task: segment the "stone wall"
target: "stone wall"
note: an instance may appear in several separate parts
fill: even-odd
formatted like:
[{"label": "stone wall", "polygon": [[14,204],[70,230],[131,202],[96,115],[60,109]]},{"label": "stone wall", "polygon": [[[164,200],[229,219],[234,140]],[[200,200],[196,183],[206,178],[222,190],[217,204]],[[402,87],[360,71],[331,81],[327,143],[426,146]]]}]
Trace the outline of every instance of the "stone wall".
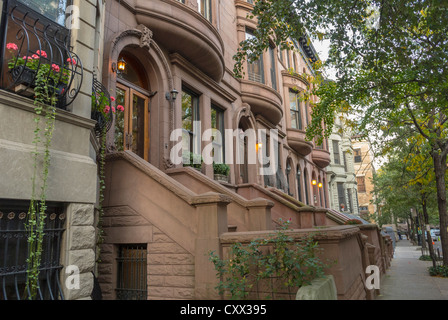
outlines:
[{"label": "stone wall", "polygon": [[93,288],[93,275],[96,259],[94,250],[96,242],[96,235],[94,226],[94,208],[93,204],[76,204],[74,203],[67,206],[67,219],[66,232],[63,239],[61,262],[64,267],[63,274],[64,281],[69,274],[67,271],[67,266],[76,266],[79,271],[79,289],[70,289],[63,285],[63,290],[65,299],[69,300],[86,299],[90,299]]},{"label": "stone wall", "polygon": [[[312,234],[315,241],[317,241],[320,249],[319,256],[321,260],[329,265],[325,273],[334,277],[339,300],[365,300],[371,297],[364,286],[365,282],[366,253],[364,249],[364,241],[360,232],[359,228],[352,226],[336,226],[323,229],[300,229],[288,230],[287,234],[294,239],[299,239]],[[244,244],[249,244],[251,240],[267,237],[272,231],[246,232],[226,233],[221,236],[221,242],[223,246],[223,257],[233,243],[240,242]],[[290,295],[286,292],[279,292],[278,298],[282,299],[294,299],[295,296]],[[263,288],[261,288],[261,293],[264,293]]]},{"label": "stone wall", "polygon": [[119,244],[142,243],[147,244],[147,267],[148,299],[158,300],[163,299],[194,299],[195,278],[194,274],[195,265],[193,256],[158,228],[127,207],[106,208],[103,224],[103,228],[105,236],[104,242],[101,246],[100,262],[98,267],[100,283],[104,300],[115,300],[115,291],[117,280],[117,264],[116,260]]}]

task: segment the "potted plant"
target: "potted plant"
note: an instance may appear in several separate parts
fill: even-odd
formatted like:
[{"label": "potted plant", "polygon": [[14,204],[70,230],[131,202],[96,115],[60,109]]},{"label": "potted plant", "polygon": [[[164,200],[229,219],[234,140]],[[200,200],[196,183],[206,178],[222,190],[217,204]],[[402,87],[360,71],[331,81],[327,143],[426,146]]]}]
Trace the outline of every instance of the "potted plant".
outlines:
[{"label": "potted plant", "polygon": [[55,63],[50,64],[41,61],[48,61],[48,54],[43,50],[37,50],[36,53],[29,56],[18,57],[20,52],[18,46],[14,43],[9,43],[5,46],[13,56],[8,63],[8,68],[12,78],[16,87],[16,91],[24,89],[22,88],[34,89],[37,84],[37,78],[44,76],[47,78],[46,83],[49,93],[55,93],[56,97],[61,96],[66,92],[70,77],[70,65],[76,65],[76,60],[69,58],[67,58],[65,67]]},{"label": "potted plant", "polygon": [[189,166],[192,167],[198,171],[201,171],[202,167],[203,160],[202,156],[198,154],[194,154],[193,152],[187,151],[188,152],[183,152],[182,156],[183,160],[183,166],[185,167]]},{"label": "potted plant", "polygon": [[218,181],[228,182],[228,175],[229,177],[230,168],[227,164],[221,163],[213,163],[214,175],[214,179]]}]

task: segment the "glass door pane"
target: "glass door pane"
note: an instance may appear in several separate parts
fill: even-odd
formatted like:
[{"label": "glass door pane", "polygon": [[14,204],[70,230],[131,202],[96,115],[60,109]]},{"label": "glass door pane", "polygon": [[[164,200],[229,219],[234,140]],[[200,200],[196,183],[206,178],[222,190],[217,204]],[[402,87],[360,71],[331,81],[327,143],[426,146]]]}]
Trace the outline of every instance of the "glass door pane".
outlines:
[{"label": "glass door pane", "polygon": [[126,91],[121,88],[117,87],[116,92],[116,99],[117,105],[122,105],[125,107],[125,112],[119,112],[116,113],[115,124],[115,144],[118,151],[122,151],[126,149],[125,142],[126,133],[125,130],[125,113],[128,112],[127,100],[127,96]]},{"label": "glass door pane", "polygon": [[144,156],[144,135],[140,132],[145,126],[145,115],[144,117],[145,109],[145,99],[139,96],[134,93],[132,97],[132,113],[131,122],[132,133],[131,131],[132,137],[132,141],[131,150],[136,154],[143,158]]}]

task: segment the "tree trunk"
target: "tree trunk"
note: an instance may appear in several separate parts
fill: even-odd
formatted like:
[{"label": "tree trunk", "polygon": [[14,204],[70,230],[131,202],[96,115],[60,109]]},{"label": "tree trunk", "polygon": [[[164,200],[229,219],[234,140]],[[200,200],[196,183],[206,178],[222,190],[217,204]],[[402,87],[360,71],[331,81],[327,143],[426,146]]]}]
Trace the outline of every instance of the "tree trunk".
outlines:
[{"label": "tree trunk", "polygon": [[426,244],[425,227],[425,221],[423,217],[423,214],[418,210],[417,209],[418,215],[418,217],[420,225],[421,240],[422,248],[425,249],[426,249]]},{"label": "tree trunk", "polygon": [[443,256],[443,265],[448,267],[448,242],[447,233],[448,221],[447,212],[446,189],[446,184],[445,177],[447,166],[446,160],[447,160],[446,155],[442,156],[437,150],[433,150],[432,155],[434,167],[435,176],[436,180],[437,198],[438,207],[440,223],[440,233]]},{"label": "tree trunk", "polygon": [[426,237],[428,240],[428,245],[430,256],[432,260],[434,269],[436,266],[436,258],[433,245],[432,237],[429,228],[426,227],[429,226],[429,218],[427,210],[426,201],[426,194],[421,194],[422,202],[422,209],[426,232]]}]

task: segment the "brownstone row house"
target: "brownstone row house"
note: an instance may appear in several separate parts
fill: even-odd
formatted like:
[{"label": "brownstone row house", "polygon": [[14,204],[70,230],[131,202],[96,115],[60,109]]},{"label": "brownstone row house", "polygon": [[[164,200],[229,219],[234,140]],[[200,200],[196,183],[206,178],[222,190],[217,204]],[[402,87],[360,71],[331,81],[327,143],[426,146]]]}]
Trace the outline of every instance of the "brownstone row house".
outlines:
[{"label": "brownstone row house", "polygon": [[[258,61],[246,65],[243,79],[233,77],[233,57],[241,41],[252,35],[257,22],[247,17],[253,5],[252,1],[176,0],[112,0],[108,1],[80,0],[72,4],[79,7],[80,29],[68,29],[67,52],[75,54],[82,69],[70,73],[81,78],[74,98],[57,111],[47,200],[61,224],[58,228],[58,256],[48,270],[56,270],[52,278],[42,275],[42,283],[56,279],[56,291],[66,295],[48,298],[78,299],[91,297],[96,275],[103,299],[187,299],[218,298],[216,273],[206,254],[212,250],[224,255],[233,242],[245,242],[275,230],[280,218],[291,220],[292,234],[296,239],[319,228],[323,231],[318,240],[327,257],[339,262],[328,271],[335,276],[339,299],[364,299],[374,297],[364,286],[366,265],[381,264],[383,273],[389,260],[383,239],[374,225],[352,226],[343,225],[349,218],[329,208],[328,182],[325,167],[331,162],[326,141],[321,146],[305,139],[305,129],[310,120],[310,106],[299,99],[299,93],[309,85],[306,75],[312,73],[311,63],[319,58],[307,39],[294,39],[295,51],[285,51],[272,46]],[[4,83],[0,104],[1,109],[0,143],[2,163],[18,164],[1,168],[0,194],[2,215],[25,212],[31,191],[27,184],[33,164],[24,160],[32,148],[32,125],[22,134],[18,125],[33,122],[33,102]],[[100,144],[97,129],[103,125],[108,126],[104,202],[99,205],[98,166]],[[101,95],[110,99],[111,121],[105,123],[91,112],[92,101]],[[77,289],[63,286],[67,275],[62,271],[70,265],[79,266],[81,287]],[[207,160],[206,148],[213,145],[213,161],[229,164],[229,173],[223,181],[217,178],[215,165]],[[3,1],[8,22],[14,20],[11,4],[17,4],[34,15],[33,1]],[[175,156],[202,154],[204,160],[199,168],[184,166]],[[8,295],[14,295],[23,284],[4,268],[0,276],[8,280]],[[12,252],[19,252],[19,244],[0,239],[16,261]],[[21,34],[7,25],[7,44]],[[56,8],[66,8],[70,3],[55,0]],[[268,175],[260,170],[270,166],[276,169]],[[96,251],[97,235],[101,230],[103,237]],[[98,211],[93,208],[104,208],[104,215],[98,218]],[[29,48],[29,56],[42,47]],[[58,29],[66,30],[56,19]],[[60,68],[67,57],[62,55]],[[7,50],[3,48],[5,66]]]}]

